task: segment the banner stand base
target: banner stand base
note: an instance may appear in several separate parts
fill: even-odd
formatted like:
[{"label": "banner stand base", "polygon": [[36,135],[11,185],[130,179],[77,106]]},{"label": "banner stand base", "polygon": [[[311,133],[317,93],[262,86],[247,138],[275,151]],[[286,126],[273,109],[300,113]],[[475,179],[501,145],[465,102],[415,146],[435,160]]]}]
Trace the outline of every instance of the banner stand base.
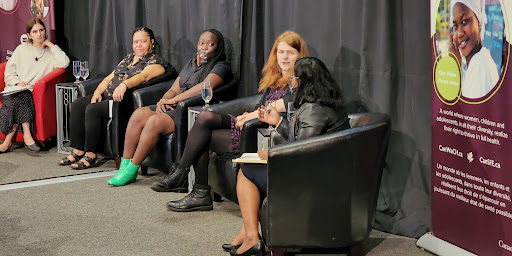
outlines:
[{"label": "banner stand base", "polygon": [[436,237],[429,232],[420,237],[416,244],[418,246],[436,255],[445,256],[457,255],[460,256],[477,256],[477,255],[467,251],[450,243],[440,239]]}]

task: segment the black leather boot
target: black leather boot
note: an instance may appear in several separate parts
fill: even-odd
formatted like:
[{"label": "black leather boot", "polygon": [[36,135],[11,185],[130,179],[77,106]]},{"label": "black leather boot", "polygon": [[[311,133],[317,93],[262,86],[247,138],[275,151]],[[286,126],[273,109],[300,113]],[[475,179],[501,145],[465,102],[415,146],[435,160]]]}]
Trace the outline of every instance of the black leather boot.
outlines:
[{"label": "black leather boot", "polygon": [[213,204],[210,193],[211,189],[209,185],[201,185],[195,184],[191,192],[183,198],[179,200],[175,201],[171,201],[167,203],[167,208],[172,211],[180,212],[201,211],[208,211],[213,210]]},{"label": "black leather boot", "polygon": [[189,169],[182,167],[175,162],[171,167],[171,168],[165,179],[161,181],[153,183],[151,186],[151,189],[158,192],[173,192],[184,193],[188,192],[188,177]]}]

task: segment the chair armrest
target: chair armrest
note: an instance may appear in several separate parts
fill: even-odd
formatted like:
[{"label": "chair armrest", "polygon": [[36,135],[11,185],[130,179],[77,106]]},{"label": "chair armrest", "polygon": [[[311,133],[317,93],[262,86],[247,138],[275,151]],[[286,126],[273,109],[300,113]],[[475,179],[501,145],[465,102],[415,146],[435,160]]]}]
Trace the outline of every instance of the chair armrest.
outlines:
[{"label": "chair armrest", "polygon": [[56,135],[56,100],[55,85],[65,80],[65,69],[61,68],[57,68],[42,78],[34,84],[33,91],[34,108],[36,109],[35,114],[36,139],[42,141],[48,138]]},{"label": "chair armrest", "polygon": [[230,114],[236,116],[241,114],[247,111],[253,111],[255,106],[258,102],[262,95],[254,95],[251,96],[240,98],[230,101],[210,106],[210,110],[218,113],[225,114]]},{"label": "chair armrest", "polygon": [[5,87],[5,80],[4,82],[5,74],[4,75],[7,62],[6,61],[1,63],[0,64],[0,91],[3,91]]},{"label": "chair armrest", "polygon": [[135,108],[139,108],[145,106],[156,104],[169,89],[175,81],[173,79],[172,81],[160,83],[155,85],[140,89],[134,90],[132,94],[134,105]]},{"label": "chair armrest", "polygon": [[[128,89],[125,95],[132,95],[133,92],[140,89],[149,87],[153,85],[167,81],[173,79],[177,77],[177,73],[174,68],[170,68],[163,74],[159,76],[153,78],[135,87]],[[92,79],[81,82],[77,85],[78,97],[82,97],[93,94],[94,91],[104,78],[95,78],[97,79]]]},{"label": "chair armrest", "polygon": [[[91,79],[77,83],[77,93],[79,98],[82,97],[84,97],[88,95],[92,95],[94,92],[94,91],[104,78],[94,78],[96,79]],[[69,84],[73,84],[73,82],[69,82],[71,83],[66,83]]]},{"label": "chair armrest", "polygon": [[240,144],[239,149],[241,153],[251,152],[255,152],[258,150],[257,139],[258,129],[268,127],[268,124],[267,124],[263,122],[258,119],[252,119],[254,120],[250,120],[245,123],[243,128],[241,131]]}]

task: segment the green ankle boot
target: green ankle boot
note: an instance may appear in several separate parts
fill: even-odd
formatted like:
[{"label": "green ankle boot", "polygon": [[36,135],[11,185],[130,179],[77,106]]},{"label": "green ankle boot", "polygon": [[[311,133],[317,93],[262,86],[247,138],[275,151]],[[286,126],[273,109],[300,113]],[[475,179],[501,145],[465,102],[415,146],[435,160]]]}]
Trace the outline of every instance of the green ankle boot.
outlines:
[{"label": "green ankle boot", "polygon": [[123,186],[129,183],[135,182],[138,174],[138,170],[140,166],[141,165],[136,165],[134,164],[130,161],[128,165],[124,168],[123,172],[119,175],[118,175],[116,179],[111,181],[110,184],[114,186]]},{"label": "green ankle boot", "polygon": [[123,172],[127,165],[130,163],[131,159],[128,159],[122,158],[121,157],[120,166],[115,175],[110,179],[109,178],[108,184],[111,185],[113,184],[111,182],[118,179],[119,175]]}]

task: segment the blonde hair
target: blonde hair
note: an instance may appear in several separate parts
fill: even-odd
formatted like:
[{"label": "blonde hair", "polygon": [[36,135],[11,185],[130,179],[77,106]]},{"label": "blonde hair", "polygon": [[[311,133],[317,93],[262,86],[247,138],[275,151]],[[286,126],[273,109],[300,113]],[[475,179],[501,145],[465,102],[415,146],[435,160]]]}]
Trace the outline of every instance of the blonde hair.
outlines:
[{"label": "blonde hair", "polygon": [[277,47],[280,42],[284,42],[294,48],[300,53],[297,59],[308,56],[308,51],[306,43],[302,37],[297,33],[293,31],[286,31],[279,35],[273,45],[273,46],[268,59],[265,65],[262,70],[262,77],[260,81],[258,91],[262,91],[270,87],[271,88],[283,87],[287,86],[288,78],[283,76],[277,62]]}]

